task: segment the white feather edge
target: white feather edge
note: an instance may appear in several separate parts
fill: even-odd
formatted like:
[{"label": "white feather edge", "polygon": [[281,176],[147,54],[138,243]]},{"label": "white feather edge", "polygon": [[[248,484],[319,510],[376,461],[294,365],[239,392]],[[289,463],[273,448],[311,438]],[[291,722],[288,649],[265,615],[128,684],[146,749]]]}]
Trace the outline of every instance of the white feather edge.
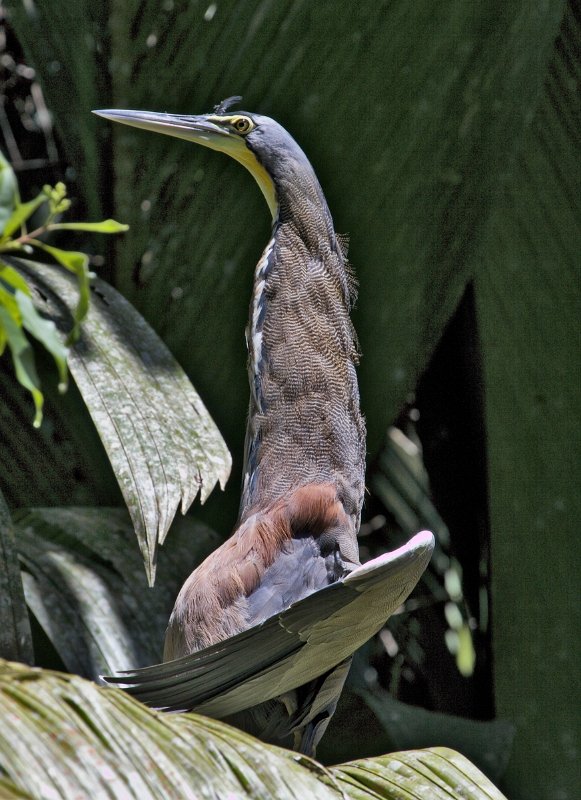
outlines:
[{"label": "white feather edge", "polygon": [[372,573],[403,559],[409,559],[411,555],[419,558],[431,555],[435,544],[434,534],[426,529],[416,534],[405,544],[393,551],[384,554],[367,562],[354,570],[342,580],[345,585],[356,582]]}]

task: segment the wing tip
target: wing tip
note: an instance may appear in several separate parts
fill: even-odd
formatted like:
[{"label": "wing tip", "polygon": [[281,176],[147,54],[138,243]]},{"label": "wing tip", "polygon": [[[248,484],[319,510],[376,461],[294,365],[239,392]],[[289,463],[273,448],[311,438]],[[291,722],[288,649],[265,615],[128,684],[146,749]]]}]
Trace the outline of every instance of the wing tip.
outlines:
[{"label": "wing tip", "polygon": [[408,542],[395,550],[385,553],[378,557],[367,562],[351,572],[343,581],[345,584],[356,583],[359,579],[364,578],[379,569],[393,564],[398,561],[411,559],[419,563],[423,562],[422,572],[429,562],[435,545],[435,537],[431,531],[423,530],[414,535]]}]

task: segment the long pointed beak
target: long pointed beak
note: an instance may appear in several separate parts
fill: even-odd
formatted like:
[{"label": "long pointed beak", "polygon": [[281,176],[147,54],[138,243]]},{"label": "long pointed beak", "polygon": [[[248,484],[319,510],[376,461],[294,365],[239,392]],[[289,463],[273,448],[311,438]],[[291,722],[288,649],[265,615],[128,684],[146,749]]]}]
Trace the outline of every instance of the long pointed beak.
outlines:
[{"label": "long pointed beak", "polygon": [[105,109],[92,111],[97,115],[120,123],[150,131],[156,132],[198,143],[227,153],[229,149],[225,141],[239,138],[237,136],[226,131],[217,125],[209,121],[203,116],[191,116],[132,110]]},{"label": "long pointed beak", "polygon": [[247,147],[242,137],[235,133],[227,130],[212,122],[205,116],[191,116],[132,110],[105,109],[92,111],[97,115],[116,122],[190,141],[224,153],[235,159],[249,170],[257,182],[267,202],[273,218],[276,217],[278,206],[274,184],[264,167]]}]

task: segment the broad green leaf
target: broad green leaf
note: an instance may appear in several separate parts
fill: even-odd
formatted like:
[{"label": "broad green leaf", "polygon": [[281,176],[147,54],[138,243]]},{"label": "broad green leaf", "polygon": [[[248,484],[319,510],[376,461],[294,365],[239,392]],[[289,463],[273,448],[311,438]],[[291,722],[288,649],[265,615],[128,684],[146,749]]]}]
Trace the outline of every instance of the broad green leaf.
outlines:
[{"label": "broad green leaf", "polygon": [[34,199],[25,203],[17,203],[12,213],[7,220],[3,229],[0,230],[0,247],[2,242],[9,238],[21,228],[23,224],[27,221],[42,204],[47,202],[47,196],[43,191]]},{"label": "broad green leaf", "polygon": [[[91,307],[84,323],[81,338],[70,350],[69,367],[103,441],[132,518],[150,581],[154,578],[158,544],[163,541],[179,505],[184,513],[200,491],[203,502],[218,481],[223,485],[229,473],[230,457],[222,438],[190,382],[166,347],[142,318],[121,295],[102,281],[95,279]],[[13,260],[22,266],[31,282],[37,282],[49,303],[40,310],[53,315],[62,315],[62,301],[71,308],[75,300],[74,284],[66,276],[45,265]]]},{"label": "broad green leaf", "polygon": [[129,226],[118,222],[112,219],[108,219],[100,222],[55,223],[51,225],[51,230],[66,230],[77,231],[94,232],[110,234],[114,234],[124,232],[128,230]]},{"label": "broad green leaf", "polygon": [[23,327],[47,349],[53,357],[59,373],[59,391],[65,391],[67,387],[68,374],[67,369],[67,360],[68,349],[64,344],[62,336],[58,331],[54,322],[43,317],[37,312],[29,295],[18,289],[15,294],[15,299],[21,314]]},{"label": "broad green leaf", "polygon": [[25,602],[12,521],[4,499],[0,492],[0,657],[11,660],[33,663],[33,651],[29,619]]},{"label": "broad green leaf", "polygon": [[89,259],[85,253],[65,250],[51,246],[37,240],[32,240],[30,244],[46,252],[54,258],[58,263],[77,276],[78,281],[79,297],[73,315],[74,323],[68,338],[70,342],[77,340],[80,332],[80,323],[85,319],[89,305],[90,274],[88,268]]},{"label": "broad green leaf", "polygon": [[21,328],[4,304],[0,303],[0,326],[4,331],[11,353],[15,371],[18,382],[30,392],[35,406],[35,416],[33,422],[34,427],[40,427],[42,420],[42,410],[44,399],[41,391],[32,349]]},{"label": "broad green leaf", "polygon": [[10,720],[10,725],[0,724],[0,769],[11,792],[27,792],[34,797],[99,797],[177,800],[207,798],[294,800],[299,797],[327,800],[378,798],[386,800],[415,800],[422,796],[434,800],[504,800],[500,792],[461,755],[440,747],[430,751],[413,751],[354,762],[327,769],[312,760],[282,749],[268,746],[227,725],[193,714],[167,714],[151,711],[118,690],[101,688],[75,676],[0,662],[0,720]]},{"label": "broad green leaf", "polygon": [[15,514],[16,543],[22,562],[26,601],[66,667],[71,671],[93,679],[105,672],[147,665],[160,659],[165,628],[177,593],[186,577],[221,540],[207,528],[187,518],[177,520],[169,543],[160,553],[159,568],[164,580],[154,589],[149,589],[140,556],[134,545],[134,534],[129,515],[122,509],[99,508],[24,509]]}]

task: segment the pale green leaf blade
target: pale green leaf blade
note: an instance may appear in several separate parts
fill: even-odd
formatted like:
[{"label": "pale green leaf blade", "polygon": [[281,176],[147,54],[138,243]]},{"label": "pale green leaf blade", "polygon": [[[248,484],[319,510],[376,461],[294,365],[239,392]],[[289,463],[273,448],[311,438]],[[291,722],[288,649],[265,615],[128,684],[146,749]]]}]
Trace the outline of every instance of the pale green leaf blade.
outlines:
[{"label": "pale green leaf blade", "polygon": [[0,235],[1,235],[8,220],[11,216],[15,207],[18,202],[18,188],[15,173],[10,164],[0,150]]},{"label": "pale green leaf blade", "polygon": [[67,361],[68,349],[65,345],[62,336],[58,331],[54,322],[41,316],[37,311],[29,295],[17,290],[15,294],[15,298],[22,316],[22,326],[43,345],[53,357],[58,370],[60,383],[59,387],[61,391],[66,390],[68,374],[67,369]]},{"label": "pale green leaf blade", "polygon": [[0,327],[4,331],[9,345],[18,382],[30,392],[35,406],[35,414],[33,422],[34,427],[40,427],[42,420],[42,410],[44,399],[41,391],[32,348],[18,323],[6,307],[0,303]]},{"label": "pale green leaf blade", "polygon": [[120,223],[113,219],[107,219],[100,222],[84,222],[62,223],[55,223],[51,225],[51,230],[66,230],[75,231],[94,232],[108,234],[115,234],[128,231],[130,226]]},{"label": "pale green leaf blade", "polygon": [[[185,513],[199,491],[203,502],[218,481],[223,487],[229,473],[231,461],[224,441],[190,382],[166,347],[134,308],[111,287],[96,279],[91,305],[79,342],[72,347],[69,356],[69,367],[81,392],[105,446],[132,518],[149,577],[153,580],[158,543],[162,542],[178,507]],[[75,292],[72,282],[66,276],[44,265],[28,263],[26,269],[31,281],[41,280],[43,293],[50,301],[44,310],[52,314],[63,312],[54,298],[59,297],[70,307],[74,304]]]},{"label": "pale green leaf blade", "polygon": [[89,303],[90,276],[88,267],[89,259],[85,253],[65,250],[51,246],[34,239],[31,244],[49,254],[66,269],[77,276],[78,282],[79,297],[73,314],[74,324],[68,339],[72,341],[77,340],[80,330],[80,324],[84,319],[88,311]]},{"label": "pale green leaf blade", "polygon": [[428,750],[413,750],[352,762],[329,769],[350,797],[365,800],[369,798],[384,798],[388,800],[415,800],[426,797],[430,800],[451,800],[455,798],[466,800],[506,800],[503,794],[477,769],[464,756],[445,748],[435,748]]},{"label": "pale green leaf blade", "polygon": [[13,526],[9,510],[0,492],[0,658],[33,663],[33,652],[30,625],[25,602]]},{"label": "pale green leaf blade", "polygon": [[442,745],[459,751],[482,769],[493,778],[501,776],[505,771],[510,755],[515,732],[514,724],[504,720],[491,720],[487,721],[473,720],[447,714],[430,711],[401,702],[390,696],[388,692],[376,688],[373,692],[367,691],[359,692],[373,712],[388,736],[392,746],[400,750],[416,749]]},{"label": "pale green leaf blade", "polygon": [[76,677],[4,663],[0,670],[0,720],[13,720],[11,725],[0,724],[0,768],[15,788],[30,792],[35,797],[100,797],[178,800],[196,800],[200,797],[244,799],[249,798],[292,800],[299,796],[322,800],[340,800],[342,796],[332,776],[317,764],[277,748],[269,747],[226,725],[194,715],[166,715],[149,710],[118,690],[103,689]]},{"label": "pale green leaf blade", "polygon": [[298,797],[326,800],[377,798],[385,800],[415,800],[419,797],[435,800],[505,800],[489,781],[459,754],[441,748],[388,755],[326,769],[317,762],[282,749],[266,745],[230,726],[193,714],[169,715],[149,710],[118,690],[101,688],[78,677],[0,662],[0,720],[11,720],[11,725],[0,724],[0,770],[12,793],[23,792],[39,798],[97,797],[182,800],[231,798],[235,800],[294,800]]},{"label": "pale green leaf blade", "polygon": [[41,193],[34,199],[25,203],[17,203],[11,215],[7,220],[3,230],[0,230],[0,234],[3,239],[7,239],[19,230],[22,226],[34,213],[43,203],[47,202],[47,194]]}]

